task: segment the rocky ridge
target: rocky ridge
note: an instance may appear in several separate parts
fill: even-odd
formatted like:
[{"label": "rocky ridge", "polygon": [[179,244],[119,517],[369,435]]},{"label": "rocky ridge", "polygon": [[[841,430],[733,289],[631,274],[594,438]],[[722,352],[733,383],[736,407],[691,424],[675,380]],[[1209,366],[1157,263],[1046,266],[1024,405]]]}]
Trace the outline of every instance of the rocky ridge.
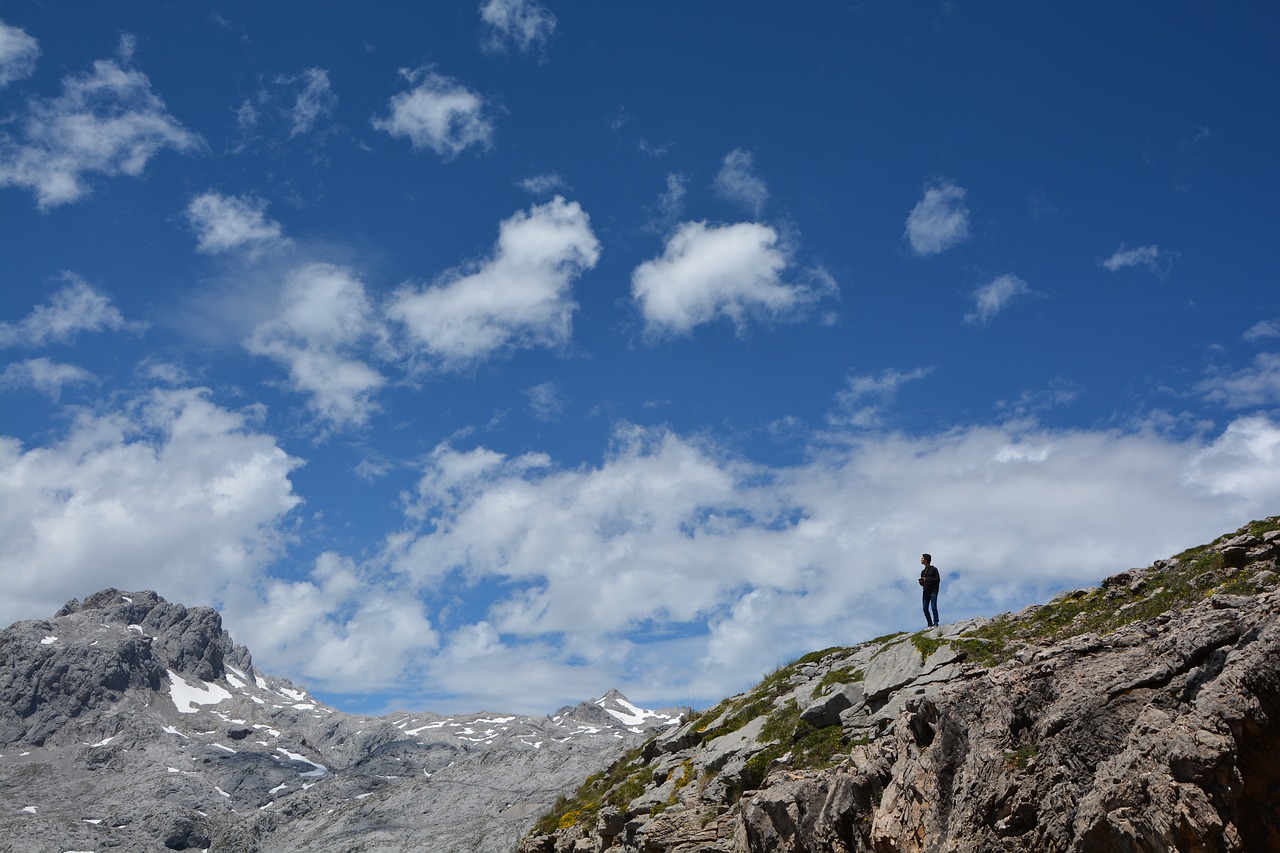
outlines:
[{"label": "rocky ridge", "polygon": [[0,851],[206,850],[244,851],[510,851],[556,796],[654,731],[678,722],[682,710],[643,711],[615,691],[544,718],[494,713],[448,716],[429,713],[398,713],[380,717],[346,714],[325,705],[291,682],[256,671],[249,650],[232,642],[215,610],[166,602],[153,592],[106,591],[69,603],[51,619],[20,622],[0,632]]},{"label": "rocky ridge", "polygon": [[1168,851],[1280,851],[1280,592],[1276,592],[1280,517],[1273,517],[1146,568],[1131,569],[1024,611],[813,653],[771,674],[760,685],[635,748],[556,805],[521,844],[518,853],[803,853],[863,851],[1101,851],[1125,853]]}]

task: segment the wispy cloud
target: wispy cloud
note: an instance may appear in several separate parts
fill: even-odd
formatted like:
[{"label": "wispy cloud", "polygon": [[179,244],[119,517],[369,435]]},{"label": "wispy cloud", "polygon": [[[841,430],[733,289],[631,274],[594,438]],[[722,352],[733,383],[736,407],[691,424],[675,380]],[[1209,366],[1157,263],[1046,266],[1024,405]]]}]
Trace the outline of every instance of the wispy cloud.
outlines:
[{"label": "wispy cloud", "polygon": [[552,421],[557,420],[563,416],[566,406],[566,401],[559,386],[553,382],[543,382],[525,390],[525,395],[529,402],[529,406],[535,417],[541,421]]},{"label": "wispy cloud", "polygon": [[386,380],[380,373],[355,354],[383,337],[383,330],[365,294],[364,285],[347,269],[324,263],[313,263],[291,272],[285,280],[277,316],[255,328],[244,344],[251,353],[272,358],[288,367],[291,387],[308,397],[308,405],[322,422],[337,429],[363,426],[377,406],[372,397]]},{"label": "wispy cloud", "polygon": [[318,120],[333,113],[337,105],[337,96],[332,91],[328,74],[325,70],[313,67],[305,70],[296,78],[286,78],[281,81],[290,85],[301,85],[292,105],[287,112],[290,123],[290,138],[310,132],[315,126]]},{"label": "wispy cloud", "polygon": [[265,217],[266,201],[250,197],[226,196],[213,191],[207,191],[193,197],[187,208],[187,218],[197,237],[197,251],[212,254],[222,253],[246,247],[252,250],[262,249],[286,241],[279,223]]},{"label": "wispy cloud", "polygon": [[481,263],[446,275],[442,281],[424,289],[404,288],[393,298],[387,313],[406,328],[413,347],[420,348],[434,366],[449,369],[463,366],[509,348],[563,345],[569,338],[574,304],[571,291],[573,281],[597,263],[601,247],[591,229],[589,217],[579,204],[558,196],[551,201],[516,214],[500,223],[498,241],[490,257]]},{"label": "wispy cloud", "polygon": [[907,383],[922,380],[932,373],[932,368],[917,368],[910,371],[888,369],[876,375],[850,375],[847,379],[845,388],[836,394],[834,411],[828,417],[828,422],[839,427],[876,428],[883,426],[885,418],[884,411],[895,399],[900,388]]},{"label": "wispy cloud", "polygon": [[944,178],[926,184],[923,197],[910,212],[906,224],[905,234],[914,252],[919,255],[933,255],[953,247],[968,239],[970,214],[964,203],[967,190]]},{"label": "wispy cloud", "polygon": [[53,361],[47,358],[41,357],[9,364],[0,375],[0,388],[9,387],[30,387],[43,394],[55,402],[59,400],[63,386],[71,384],[83,384],[95,381],[95,377],[86,370],[77,366]]},{"label": "wispy cloud", "polygon": [[1216,372],[1198,385],[1198,390],[1210,401],[1232,409],[1280,406],[1280,353],[1258,353],[1250,366],[1234,372]]},{"label": "wispy cloud", "polygon": [[147,76],[129,67],[133,46],[130,37],[124,37],[117,59],[98,60],[89,73],[64,78],[62,95],[52,99],[31,98],[20,120],[21,138],[0,137],[0,186],[13,185],[32,190],[41,211],[76,201],[89,192],[88,176],[140,176],[151,158],[163,150],[193,151],[203,147],[203,140],[170,116],[162,99],[153,92]]},{"label": "wispy cloud", "polygon": [[1280,338],[1280,322],[1269,320],[1264,320],[1258,322],[1249,328],[1242,336],[1245,341],[1255,342],[1270,338]]},{"label": "wispy cloud", "polygon": [[401,69],[400,75],[413,86],[410,90],[396,94],[390,100],[388,117],[373,119],[372,125],[394,137],[408,139],[416,150],[429,149],[448,161],[470,147],[489,148],[493,134],[493,126],[486,114],[486,104],[482,97],[451,78],[435,73],[429,66],[416,69]]},{"label": "wispy cloud", "polygon": [[22,346],[37,347],[52,343],[71,343],[83,332],[98,332],[104,330],[138,332],[145,328],[145,323],[126,320],[108,296],[98,291],[78,275],[65,271],[61,277],[67,284],[55,292],[47,303],[36,306],[28,316],[16,324],[0,322],[0,346]]},{"label": "wispy cloud", "polygon": [[721,168],[714,181],[713,187],[720,196],[744,207],[754,216],[759,217],[769,196],[767,184],[754,173],[754,154],[742,149],[734,149],[724,157]]},{"label": "wispy cloud", "polygon": [[556,172],[533,175],[519,181],[518,186],[535,195],[544,195],[565,190],[568,185],[567,178]]},{"label": "wispy cloud", "polygon": [[1167,276],[1178,255],[1174,252],[1163,250],[1158,245],[1152,245],[1130,248],[1122,244],[1110,257],[1097,261],[1100,265],[1109,271],[1114,272],[1128,267],[1143,266],[1162,278]]},{"label": "wispy cloud", "polygon": [[1007,274],[999,277],[973,291],[972,295],[975,305],[972,311],[966,313],[964,317],[965,322],[974,325],[986,325],[1014,300],[1032,293],[1026,282],[1016,276]]},{"label": "wispy cloud", "polygon": [[757,222],[715,226],[702,221],[682,223],[666,242],[662,255],[639,265],[632,273],[632,296],[644,318],[647,332],[656,336],[688,334],[699,325],[727,317],[741,332],[751,320],[784,320],[791,316],[829,290],[830,282],[824,279],[819,286],[787,283],[781,277],[790,264],[789,254],[775,229]]},{"label": "wispy cloud", "polygon": [[484,0],[479,9],[484,30],[482,45],[487,52],[502,53],[511,48],[523,53],[544,49],[554,32],[557,22],[556,16],[535,0]]},{"label": "wispy cloud", "polygon": [[33,74],[41,51],[37,39],[27,34],[24,29],[8,25],[0,20],[0,89],[19,79],[25,78]]}]

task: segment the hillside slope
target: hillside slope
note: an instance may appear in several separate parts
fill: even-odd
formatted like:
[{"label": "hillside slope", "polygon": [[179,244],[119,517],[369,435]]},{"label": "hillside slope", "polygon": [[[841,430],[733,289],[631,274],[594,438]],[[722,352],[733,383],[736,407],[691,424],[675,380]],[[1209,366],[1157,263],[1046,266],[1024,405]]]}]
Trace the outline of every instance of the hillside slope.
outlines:
[{"label": "hillside slope", "polygon": [[622,853],[803,853],[859,851],[1106,851],[1116,853],[1163,851],[1280,851],[1280,594],[1276,590],[1280,516],[1249,525],[1212,543],[1016,613],[816,652],[778,670],[756,687],[632,751],[557,804],[519,848],[520,853],[611,851]]}]

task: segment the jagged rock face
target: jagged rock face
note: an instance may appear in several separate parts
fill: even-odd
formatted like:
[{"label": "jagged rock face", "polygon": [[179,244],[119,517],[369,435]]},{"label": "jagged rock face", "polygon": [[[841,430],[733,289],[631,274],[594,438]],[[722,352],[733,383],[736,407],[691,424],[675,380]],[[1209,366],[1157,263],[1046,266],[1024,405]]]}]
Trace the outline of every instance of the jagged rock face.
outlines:
[{"label": "jagged rock face", "polygon": [[[641,790],[628,790],[626,780],[605,791],[579,793],[605,803],[592,819],[524,839],[519,853],[614,851],[621,853],[968,853],[972,851],[1060,851],[1074,853],[1152,853],[1166,850],[1245,853],[1280,850],[1280,593],[1275,592],[1280,517],[1221,540],[1205,553],[1128,571],[1006,620],[1013,628],[1041,616],[1048,625],[1063,612],[1077,615],[1052,638],[1027,640],[1012,657],[993,667],[965,659],[991,644],[998,622],[982,620],[809,657],[700,719],[649,742],[630,763],[611,767],[609,779],[647,781]],[[812,770],[812,747],[823,730],[840,734],[844,752]],[[1179,606],[1128,623],[1118,616],[1153,609],[1181,583]],[[1086,630],[1091,618],[1111,627],[1103,633]]]},{"label": "jagged rock face", "polygon": [[0,635],[0,851],[130,850],[319,851],[427,851],[431,853],[507,853],[555,798],[653,730],[678,720],[677,712],[643,712],[614,692],[554,718],[482,713],[462,716],[400,713],[382,717],[343,714],[319,702],[291,683],[256,672],[249,652],[224,633],[216,610],[168,603],[154,593],[105,590],[80,602],[72,600],[52,619],[18,622]]}]

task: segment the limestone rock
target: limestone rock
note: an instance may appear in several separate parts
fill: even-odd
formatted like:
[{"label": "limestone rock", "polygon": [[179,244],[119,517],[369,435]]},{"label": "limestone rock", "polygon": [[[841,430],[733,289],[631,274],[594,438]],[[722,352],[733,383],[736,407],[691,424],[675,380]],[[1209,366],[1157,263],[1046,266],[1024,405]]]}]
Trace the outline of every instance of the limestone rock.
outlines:
[{"label": "limestone rock", "polygon": [[344,714],[324,705],[295,684],[257,672],[248,651],[232,642],[215,610],[166,602],[153,592],[102,591],[81,601],[71,600],[51,619],[20,622],[0,632],[0,831],[2,851],[166,850],[281,851],[425,851],[429,853],[509,853],[556,797],[648,735],[669,726],[681,712],[640,711],[616,691],[553,718],[484,713],[458,716],[402,713],[379,717]]},{"label": "limestone rock", "polygon": [[[1233,853],[1280,850],[1280,592],[1273,591],[1280,518],[1271,518],[1182,556],[1111,575],[1097,588],[1081,589],[1000,619],[1010,647],[995,666],[965,659],[999,642],[1000,631],[980,632],[987,623],[902,635],[800,661],[721,706],[713,719],[658,738],[622,775],[637,780],[652,772],[651,792],[633,799],[647,810],[610,816],[611,836],[573,829],[576,838],[619,853],[960,853],[1028,851],[1147,853],[1167,850]],[[697,772],[698,784],[677,787],[659,770],[681,763]],[[842,734],[842,754],[824,762],[825,732]],[[818,683],[845,685],[824,695]],[[538,850],[560,850],[550,836]]]}]

